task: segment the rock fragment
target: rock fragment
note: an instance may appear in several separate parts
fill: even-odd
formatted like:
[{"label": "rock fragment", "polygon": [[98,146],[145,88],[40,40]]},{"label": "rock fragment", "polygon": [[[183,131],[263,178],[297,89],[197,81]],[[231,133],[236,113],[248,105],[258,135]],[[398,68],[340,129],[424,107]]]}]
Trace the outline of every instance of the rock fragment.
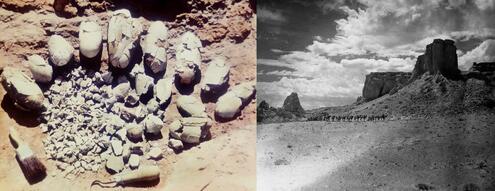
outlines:
[{"label": "rock fragment", "polygon": [[130,83],[128,81],[127,83],[123,83],[119,84],[112,89],[112,95],[119,101],[123,101],[124,99],[130,91],[131,89]]},{"label": "rock fragment", "polygon": [[171,136],[176,139],[179,139],[180,141],[180,136],[182,132],[182,126],[181,121],[177,119],[178,120],[174,120],[169,126],[169,130],[170,136]]},{"label": "rock fragment", "polygon": [[81,53],[81,54],[88,58],[93,58],[98,55],[101,49],[102,43],[102,32],[101,28],[98,23],[91,21],[83,21],[85,22],[81,22],[79,30],[79,44],[80,42],[79,49]]},{"label": "rock fragment", "polygon": [[118,173],[122,171],[124,167],[125,164],[124,163],[122,156],[109,156],[106,163],[106,168],[112,173]]},{"label": "rock fragment", "polygon": [[101,75],[102,79],[102,81],[106,84],[111,84],[113,80],[113,77],[112,72],[108,71],[106,72],[105,72]]},{"label": "rock fragment", "polygon": [[231,92],[232,92],[244,102],[245,102],[249,100],[253,94],[255,90],[256,82],[250,81],[252,82],[244,82],[232,87]]},{"label": "rock fragment", "polygon": [[145,74],[145,70],[143,65],[138,63],[139,64],[135,64],[131,71],[129,73],[130,78],[134,79],[136,78],[138,74]]},{"label": "rock fragment", "polygon": [[158,160],[162,158],[162,152],[160,148],[156,147],[152,147],[148,153],[148,155],[149,159],[156,160]]},{"label": "rock fragment", "polygon": [[126,121],[130,122],[134,120],[138,120],[139,121],[143,119],[145,117],[146,113],[142,111],[146,111],[146,109],[142,108],[145,106],[141,105],[140,105],[136,107],[126,107],[122,105],[121,104],[118,112],[120,113],[122,119],[123,119]]},{"label": "rock fragment", "polygon": [[144,120],[145,132],[149,134],[158,135],[161,133],[162,132],[160,132],[163,126],[163,121],[159,118],[151,114],[149,114]]},{"label": "rock fragment", "polygon": [[191,143],[195,144],[199,143],[207,137],[209,133],[209,128],[211,127],[211,123],[212,123],[210,118],[201,118],[190,117],[186,118],[182,118],[181,121],[182,127],[183,127],[181,136],[180,137],[183,142],[187,143]]},{"label": "rock fragment", "polygon": [[51,81],[52,80],[53,72],[52,66],[47,63],[41,56],[35,54],[35,55],[30,56],[28,57],[29,67],[33,76],[34,80],[37,82],[46,83]]},{"label": "rock fragment", "polygon": [[180,139],[182,142],[195,144],[199,143],[206,138],[209,134],[209,129],[212,123],[211,119],[207,117],[186,117],[175,121],[170,124],[169,128],[170,134],[173,138]]},{"label": "rock fragment", "polygon": [[168,146],[174,150],[174,151],[178,152],[182,150],[184,146],[182,142],[182,141],[175,139],[170,139],[168,143]]},{"label": "rock fragment", "polygon": [[153,79],[152,77],[148,76],[145,74],[137,74],[135,82],[136,92],[138,96],[140,96],[147,93],[152,90],[154,86]]},{"label": "rock fragment", "polygon": [[134,143],[130,145],[131,154],[132,153],[140,155],[143,155],[144,148],[142,143]]},{"label": "rock fragment", "polygon": [[139,101],[139,97],[136,93],[135,91],[131,91],[125,98],[125,102],[126,106],[133,107],[137,105],[138,105]]},{"label": "rock fragment", "polygon": [[125,126],[125,121],[122,120],[122,119],[115,115],[110,115],[109,113],[108,118],[108,123],[114,130],[114,132],[109,132],[107,133],[113,134],[118,130],[122,128],[123,128],[124,124]]},{"label": "rock fragment", "polygon": [[127,141],[126,140],[127,133],[127,129],[123,128],[121,129],[120,129],[115,133],[114,137],[118,139],[123,142]]},{"label": "rock fragment", "polygon": [[135,47],[135,43],[142,29],[142,27],[140,23],[132,18],[129,10],[122,9],[114,12],[109,22],[108,27],[108,38],[107,36],[109,58],[111,65],[117,68],[126,68],[129,64],[131,60],[131,56]]},{"label": "rock fragment", "polygon": [[201,42],[198,37],[191,32],[187,32],[182,35],[180,39],[180,43],[176,49],[176,54],[177,64],[175,70],[181,84],[189,85],[196,80],[195,76],[199,66],[201,62],[201,58],[199,50],[202,46]]},{"label": "rock fragment", "polygon": [[116,156],[121,156],[123,151],[122,142],[122,141],[114,139],[111,142],[113,152],[115,155]]},{"label": "rock fragment", "polygon": [[159,104],[162,105],[167,102],[170,98],[172,94],[172,90],[173,82],[172,78],[163,78],[165,79],[160,79],[156,84],[154,89],[154,93],[156,97]]},{"label": "rock fragment", "polygon": [[131,154],[129,158],[129,164],[130,168],[135,169],[139,167],[140,160],[140,156],[136,154]]},{"label": "rock fragment", "polygon": [[48,43],[48,47],[50,59],[54,65],[59,66],[64,66],[69,63],[73,56],[73,53],[74,49],[62,36],[58,35],[52,35],[49,39]]},{"label": "rock fragment", "polygon": [[229,76],[230,65],[229,65],[225,63],[225,59],[221,57],[217,57],[212,60],[209,64],[204,76],[206,76],[201,80],[203,81],[202,90],[202,91],[207,92],[215,92],[221,90],[221,88],[225,88],[226,83],[228,82]]},{"label": "rock fragment", "polygon": [[178,109],[186,116],[184,117],[207,117],[206,110],[206,109],[203,103],[198,99],[192,96],[180,96],[177,100],[176,104],[177,104]]},{"label": "rock fragment", "polygon": [[165,48],[163,46],[159,46],[159,41],[164,41],[167,37],[168,30],[165,26],[162,21],[156,21],[151,23],[147,36],[146,34],[141,41],[141,46],[143,49],[143,60],[144,64],[150,68],[153,73],[163,72],[166,68],[167,57]]},{"label": "rock fragment", "polygon": [[238,113],[239,113],[243,103],[247,103],[252,96],[255,90],[255,82],[245,82],[233,87],[231,90],[220,97],[218,99],[215,110],[215,115],[221,118],[226,119],[231,119]]},{"label": "rock fragment", "polygon": [[242,105],[242,100],[233,93],[232,92],[228,92],[219,98],[216,105],[215,112],[218,116],[223,117],[221,118],[229,119],[235,116],[239,112]]},{"label": "rock fragment", "polygon": [[123,150],[122,155],[124,162],[127,162],[128,164],[129,160],[131,153],[130,145],[129,143],[125,143],[123,146]]},{"label": "rock fragment", "polygon": [[11,99],[14,100],[15,104],[22,109],[29,110],[38,111],[43,108],[44,98],[43,93],[39,86],[31,79],[28,76],[17,69],[9,67],[5,67],[0,77],[2,85]]},{"label": "rock fragment", "polygon": [[159,108],[159,103],[155,100],[157,99],[151,99],[151,101],[150,99],[146,105],[146,107],[148,111],[148,113],[155,113],[157,112]]},{"label": "rock fragment", "polygon": [[151,23],[149,28],[148,30],[148,34],[155,37],[160,40],[166,40],[168,36],[168,29],[164,24],[163,22],[159,21],[155,21]]},{"label": "rock fragment", "polygon": [[142,140],[143,132],[143,127],[135,123],[129,123],[127,127],[127,135],[130,140],[134,141],[138,141]]}]

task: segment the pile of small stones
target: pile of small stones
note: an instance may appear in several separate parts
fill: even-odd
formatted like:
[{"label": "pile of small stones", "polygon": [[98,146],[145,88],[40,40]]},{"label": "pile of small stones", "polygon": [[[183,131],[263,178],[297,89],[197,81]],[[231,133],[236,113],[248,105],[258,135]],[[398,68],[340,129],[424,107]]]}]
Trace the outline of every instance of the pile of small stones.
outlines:
[{"label": "pile of small stones", "polygon": [[[145,134],[160,134],[163,126],[164,110],[150,100],[145,106],[133,92],[129,94],[123,99],[116,99],[117,88],[122,84],[128,84],[126,77],[121,75],[118,80],[122,82],[112,89],[111,72],[100,73],[86,70],[79,67],[62,76],[58,76],[48,90],[43,93],[47,99],[46,109],[41,116],[44,123],[40,124],[42,131],[48,134],[44,142],[46,152],[50,158],[57,161],[57,167],[67,173],[77,174],[87,171],[97,171],[104,163],[110,172],[120,172],[126,167],[133,169],[138,168],[142,156],[147,153],[146,159],[159,160],[162,156],[162,148],[151,145],[152,141],[147,143]],[[181,149],[181,143],[173,149]]]},{"label": "pile of small stones", "polygon": [[[146,34],[142,35],[142,25],[132,18],[128,10],[116,10],[108,23],[107,42],[109,63],[110,67],[108,71],[95,71],[83,68],[73,61],[74,47],[60,35],[52,35],[48,42],[49,57],[48,62],[40,56],[32,55],[27,58],[34,80],[13,69],[6,69],[1,76],[2,84],[18,106],[26,110],[41,110],[41,130],[48,135],[43,142],[47,155],[56,162],[57,166],[65,175],[82,173],[86,171],[96,171],[104,165],[110,173],[118,173],[127,168],[136,169],[143,160],[160,160],[166,150],[179,152],[184,148],[184,144],[197,144],[207,139],[213,122],[202,101],[192,95],[179,95],[176,101],[177,107],[182,116],[165,126],[165,112],[171,100],[174,83],[178,83],[182,86],[194,86],[196,81],[201,81],[201,95],[215,95],[219,98],[216,103],[215,113],[216,118],[230,120],[236,117],[245,104],[249,102],[255,90],[255,82],[244,82],[232,87],[227,92],[230,66],[222,57],[212,58],[202,78],[198,79],[201,62],[200,49],[202,45],[198,37],[192,32],[183,33],[175,49],[176,64],[173,76],[164,76],[167,66],[167,58],[166,51],[167,29],[163,22],[152,22]],[[82,56],[91,59],[101,53],[102,41],[102,28],[94,21],[85,21],[80,23],[79,40],[79,50]],[[139,46],[143,53],[141,63],[131,63]],[[165,148],[159,144],[164,138],[167,142]]]}]

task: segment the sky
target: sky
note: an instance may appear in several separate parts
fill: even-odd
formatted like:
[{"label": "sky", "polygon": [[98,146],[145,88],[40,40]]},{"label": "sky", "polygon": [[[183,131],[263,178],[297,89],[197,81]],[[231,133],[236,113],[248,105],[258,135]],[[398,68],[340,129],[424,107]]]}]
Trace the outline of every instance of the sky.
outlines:
[{"label": "sky", "polygon": [[361,94],[366,74],[371,72],[400,71],[411,72],[418,56],[423,54],[426,46],[436,38],[455,40],[460,70],[467,70],[474,62],[495,61],[495,0],[325,0],[257,0],[257,74],[257,99],[267,101],[271,106],[280,107],[286,97],[292,92],[297,92],[304,109],[352,104]]}]

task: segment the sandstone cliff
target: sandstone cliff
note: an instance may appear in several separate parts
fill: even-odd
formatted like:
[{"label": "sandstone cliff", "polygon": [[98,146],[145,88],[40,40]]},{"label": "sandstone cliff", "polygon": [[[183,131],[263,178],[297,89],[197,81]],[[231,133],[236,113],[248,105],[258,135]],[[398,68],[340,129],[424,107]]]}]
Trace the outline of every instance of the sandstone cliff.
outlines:
[{"label": "sandstone cliff", "polygon": [[390,92],[395,88],[400,87],[408,81],[411,76],[411,72],[373,72],[365,76],[366,78],[363,90],[363,100],[368,101],[375,99],[384,95]]},{"label": "sandstone cliff", "polygon": [[427,72],[430,74],[441,74],[448,78],[455,78],[459,76],[460,72],[458,68],[458,64],[456,50],[457,50],[454,44],[454,41],[448,39],[444,40],[440,39],[435,39],[432,43],[427,45],[425,53],[417,58],[416,64],[412,73],[411,81],[418,79],[422,75]]},{"label": "sandstone cliff", "polygon": [[456,48],[453,41],[448,39],[444,40],[440,39],[435,39],[432,43],[428,44],[423,55],[418,56],[415,66],[412,73],[406,72],[388,72],[372,73],[366,76],[365,84],[363,90],[363,98],[357,102],[360,102],[373,100],[388,93],[394,93],[404,86],[420,78],[424,73],[428,73],[432,75],[439,74],[451,79],[460,77],[460,72],[458,68],[458,63],[457,59]]}]

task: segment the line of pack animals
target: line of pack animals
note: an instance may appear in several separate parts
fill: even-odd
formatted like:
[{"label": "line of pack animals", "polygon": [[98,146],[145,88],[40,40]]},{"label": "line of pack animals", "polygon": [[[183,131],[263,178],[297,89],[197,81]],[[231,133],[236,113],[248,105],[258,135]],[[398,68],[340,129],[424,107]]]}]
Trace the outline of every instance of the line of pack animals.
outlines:
[{"label": "line of pack animals", "polygon": [[344,116],[336,115],[326,115],[312,116],[307,119],[309,121],[321,121],[340,122],[344,122],[363,121],[383,121],[387,119],[387,115],[383,114],[381,115],[348,115]]}]

